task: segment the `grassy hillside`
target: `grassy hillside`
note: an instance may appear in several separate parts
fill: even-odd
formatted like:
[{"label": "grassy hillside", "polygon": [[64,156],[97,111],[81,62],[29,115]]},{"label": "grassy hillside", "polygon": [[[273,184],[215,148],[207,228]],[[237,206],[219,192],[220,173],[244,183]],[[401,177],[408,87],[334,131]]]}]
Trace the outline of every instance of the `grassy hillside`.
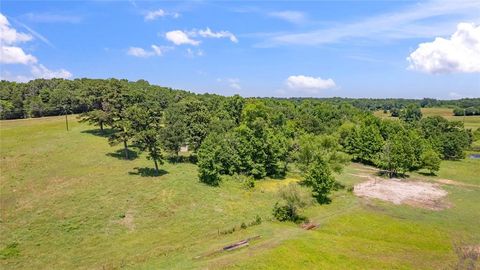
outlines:
[{"label": "grassy hillside", "polygon": [[[188,269],[196,268],[221,269],[227,268],[250,269],[362,269],[433,269],[450,268],[466,263],[455,247],[480,243],[480,176],[480,160],[468,160],[444,163],[438,177],[412,176],[430,181],[446,178],[471,185],[445,185],[452,208],[438,212],[391,204],[374,200],[359,199],[346,189],[336,192],[330,205],[309,207],[304,213],[321,226],[316,230],[306,231],[294,224],[271,221],[271,209],[278,199],[277,191],[280,186],[299,178],[290,174],[286,180],[260,180],[252,191],[246,190],[235,179],[227,179],[217,188],[199,183],[195,164],[184,163],[162,165],[163,173],[160,177],[148,177],[148,168],[152,168],[152,162],[140,156],[128,161],[119,158],[118,147],[110,147],[105,139],[93,127],[71,120],[69,132],[65,131],[63,116],[49,118],[1,121],[1,144],[0,151],[1,179],[0,263],[2,269]],[[231,243],[256,235],[262,236],[247,248],[208,256],[202,256]],[[365,180],[354,175],[367,170],[363,166],[352,164],[337,179],[348,186]],[[262,224],[240,229],[240,223],[251,223],[258,214],[263,220]],[[218,234],[234,227],[236,232],[229,234]]]},{"label": "grassy hillside", "polygon": [[[469,128],[474,130],[480,127],[480,116],[465,116],[467,117],[459,116],[454,116],[453,109],[449,108],[422,108],[421,110],[424,118],[425,117],[439,115],[451,121],[459,121],[464,122],[465,128]],[[390,113],[383,113],[383,111],[376,111],[374,114],[379,117],[383,118],[398,119],[394,117],[391,117]]]}]

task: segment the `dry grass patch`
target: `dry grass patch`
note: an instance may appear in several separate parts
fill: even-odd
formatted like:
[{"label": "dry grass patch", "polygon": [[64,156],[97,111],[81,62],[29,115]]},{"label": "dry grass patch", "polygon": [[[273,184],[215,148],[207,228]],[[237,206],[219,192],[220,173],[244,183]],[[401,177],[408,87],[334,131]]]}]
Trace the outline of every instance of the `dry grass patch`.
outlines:
[{"label": "dry grass patch", "polygon": [[391,202],[398,205],[401,204],[405,204],[416,207],[433,210],[442,210],[451,206],[445,202],[444,197],[448,194],[445,190],[441,189],[439,185],[430,183],[414,181],[403,181],[399,179],[390,179],[388,180],[376,178],[371,178],[368,181],[355,185],[354,190],[355,195],[361,197],[374,198]]}]

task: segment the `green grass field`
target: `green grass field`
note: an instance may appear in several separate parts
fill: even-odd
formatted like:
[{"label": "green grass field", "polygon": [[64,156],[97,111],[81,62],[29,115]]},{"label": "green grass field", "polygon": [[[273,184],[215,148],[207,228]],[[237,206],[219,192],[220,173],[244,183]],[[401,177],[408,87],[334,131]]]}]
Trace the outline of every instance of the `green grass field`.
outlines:
[{"label": "green grass field", "polygon": [[[480,116],[465,116],[467,117],[459,116],[454,116],[453,109],[449,108],[422,108],[421,110],[424,118],[425,117],[439,115],[451,121],[460,121],[464,123],[465,128],[475,130],[480,127]],[[375,111],[373,114],[381,118],[398,119],[394,117],[391,117],[390,113],[383,113],[383,111]]]},{"label": "green grass field", "polygon": [[[1,178],[0,263],[2,269],[260,269],[448,269],[471,266],[475,263],[464,259],[455,247],[480,244],[480,160],[467,160],[443,163],[438,176],[434,178],[412,173],[412,177],[430,181],[446,178],[471,185],[445,185],[452,208],[441,211],[433,211],[358,198],[346,189],[335,192],[329,205],[318,205],[307,208],[304,214],[321,226],[317,230],[307,231],[292,223],[281,223],[272,220],[271,213],[279,187],[298,178],[294,174],[283,180],[260,180],[252,191],[246,190],[232,178],[226,178],[219,187],[210,187],[199,182],[195,165],[187,163],[161,165],[163,172],[161,176],[153,177],[140,173],[154,165],[142,155],[129,161],[119,159],[117,151],[121,147],[110,147],[105,139],[97,134],[94,127],[70,119],[70,132],[65,131],[63,116],[36,119],[1,121],[1,143],[0,152]],[[352,175],[367,168],[353,163],[337,179],[348,187],[365,180]],[[226,245],[256,235],[262,236],[243,249],[204,256]],[[257,214],[263,219],[262,224],[240,229],[240,224],[252,222]],[[218,234],[233,227],[237,230],[230,234]]]}]

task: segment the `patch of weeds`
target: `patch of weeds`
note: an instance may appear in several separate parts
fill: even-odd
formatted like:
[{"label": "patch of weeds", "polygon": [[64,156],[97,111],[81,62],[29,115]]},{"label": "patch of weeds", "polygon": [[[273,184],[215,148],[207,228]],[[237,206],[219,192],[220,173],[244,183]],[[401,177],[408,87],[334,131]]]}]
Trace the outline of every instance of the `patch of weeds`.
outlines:
[{"label": "patch of weeds", "polygon": [[223,235],[230,234],[234,233],[236,231],[236,227],[235,226],[232,228],[227,230],[219,231],[219,234]]},{"label": "patch of weeds", "polygon": [[255,219],[247,225],[250,226],[260,225],[262,222],[262,218],[258,215],[256,215]]},{"label": "patch of weeds", "polygon": [[20,251],[18,247],[18,243],[17,242],[13,242],[9,244],[4,248],[0,251],[0,259],[5,260],[11,258],[17,257],[20,255]]},{"label": "patch of weeds", "polygon": [[[241,223],[239,228],[242,229],[246,229],[253,226],[260,225],[262,222],[262,218],[258,215],[256,215],[254,219],[251,222],[247,223],[243,222]],[[231,234],[237,230],[237,227],[235,226],[231,228],[231,229],[219,231],[219,234],[222,235]]]},{"label": "patch of weeds", "polygon": [[255,186],[255,180],[251,177],[244,177],[243,183],[242,184],[245,189],[250,190],[254,188]]}]

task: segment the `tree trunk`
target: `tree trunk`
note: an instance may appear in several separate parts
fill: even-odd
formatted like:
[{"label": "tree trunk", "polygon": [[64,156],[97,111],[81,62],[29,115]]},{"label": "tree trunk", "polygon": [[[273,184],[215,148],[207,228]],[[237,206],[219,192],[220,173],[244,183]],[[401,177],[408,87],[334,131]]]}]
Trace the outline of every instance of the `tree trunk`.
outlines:
[{"label": "tree trunk", "polygon": [[152,159],[154,160],[155,168],[155,172],[158,176],[159,173],[159,170],[157,160],[156,159]]},{"label": "tree trunk", "polygon": [[101,133],[104,134],[104,131],[103,122],[100,122],[100,125]]},{"label": "tree trunk", "polygon": [[128,161],[129,158],[128,149],[127,141],[125,140],[122,142],[124,143],[124,147],[125,157]]}]

